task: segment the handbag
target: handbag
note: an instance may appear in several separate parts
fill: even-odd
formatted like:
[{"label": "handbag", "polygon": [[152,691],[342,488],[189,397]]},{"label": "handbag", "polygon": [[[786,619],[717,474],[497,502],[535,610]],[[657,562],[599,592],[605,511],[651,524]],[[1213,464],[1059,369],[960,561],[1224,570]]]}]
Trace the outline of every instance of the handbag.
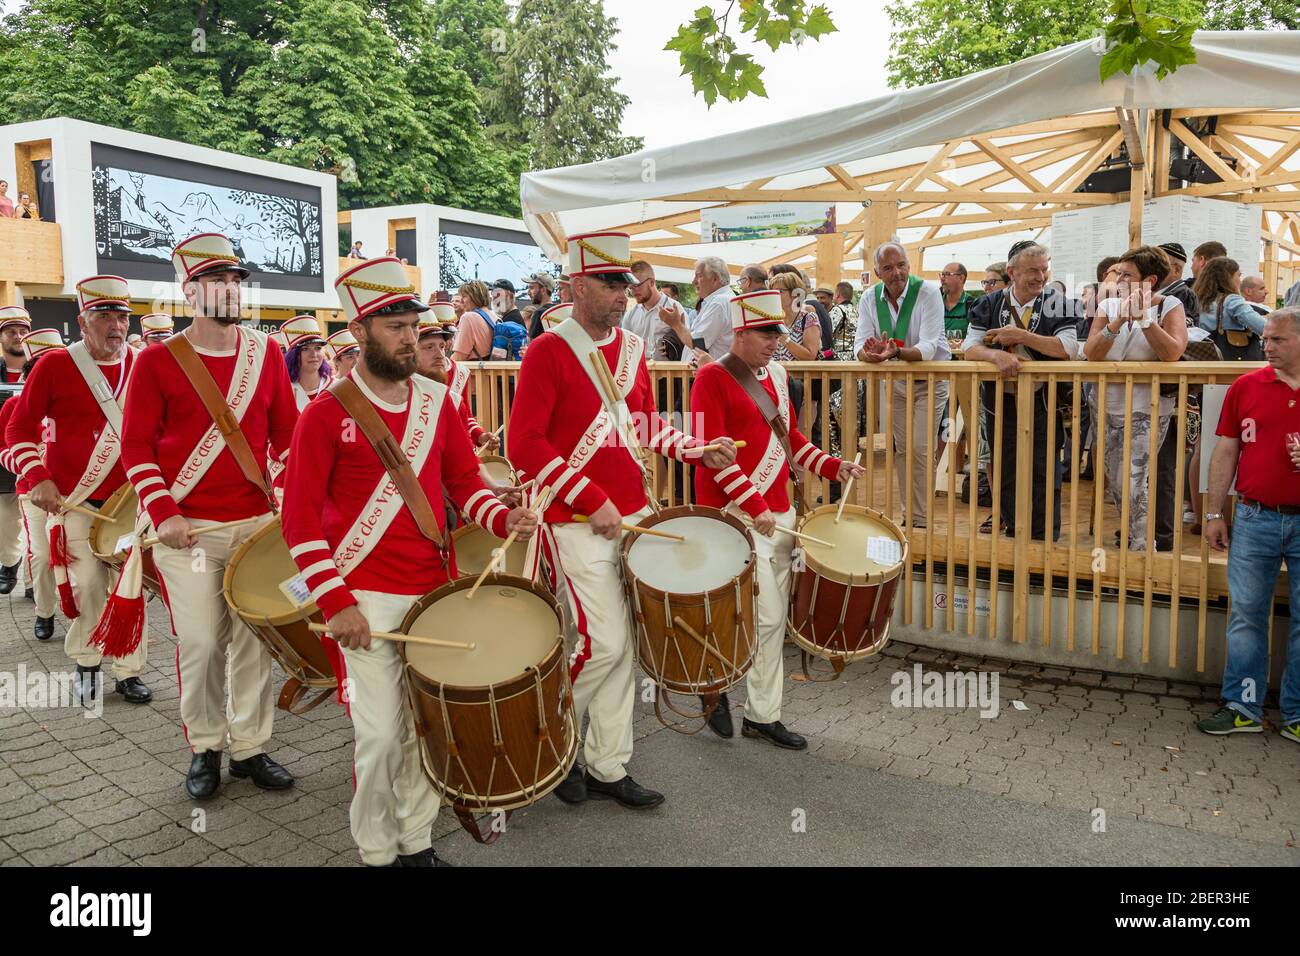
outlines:
[{"label": "handbag", "polygon": [[1220,297],[1216,309],[1216,328],[1211,340],[1218,346],[1224,360],[1235,361],[1263,361],[1262,345],[1258,337],[1248,330],[1224,330],[1223,325],[1223,315],[1226,297]]}]

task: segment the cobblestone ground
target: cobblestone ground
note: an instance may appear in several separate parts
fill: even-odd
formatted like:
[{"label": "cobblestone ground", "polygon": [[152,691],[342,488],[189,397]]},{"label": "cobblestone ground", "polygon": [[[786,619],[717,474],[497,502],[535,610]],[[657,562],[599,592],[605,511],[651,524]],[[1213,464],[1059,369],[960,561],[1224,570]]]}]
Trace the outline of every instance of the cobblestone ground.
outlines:
[{"label": "cobblestone ground", "polygon": [[[1217,739],[1196,732],[1193,722],[1216,705],[1213,688],[969,658],[896,643],[877,659],[852,666],[835,682],[812,683],[796,680],[797,654],[787,648],[786,724],[808,736],[813,757],[1000,795],[1001,799],[1062,808],[1103,808],[1114,816],[1217,834],[1271,846],[1294,846],[1300,830],[1300,747],[1270,733]],[[144,677],[156,695],[149,706],[131,706],[109,692],[101,718],[89,719],[77,709],[0,709],[0,865],[355,865],[358,861],[347,824],[351,788],[351,727],[342,709],[328,702],[301,719],[278,711],[270,752],[297,777],[297,787],[286,793],[261,793],[250,782],[225,779],[219,796],[205,804],[201,828],[182,786],[190,755],[179,726],[173,640],[159,625],[164,609],[154,600],[149,667]],[[987,670],[999,673],[1000,710],[996,718],[982,719],[975,709],[893,708],[891,674],[918,664],[929,670]],[[18,594],[0,602],[0,672],[69,670],[62,651],[63,621],[48,645],[32,638],[33,605]],[[635,731],[639,738],[667,731],[641,702]],[[435,838],[458,828],[450,812],[438,817]]]}]

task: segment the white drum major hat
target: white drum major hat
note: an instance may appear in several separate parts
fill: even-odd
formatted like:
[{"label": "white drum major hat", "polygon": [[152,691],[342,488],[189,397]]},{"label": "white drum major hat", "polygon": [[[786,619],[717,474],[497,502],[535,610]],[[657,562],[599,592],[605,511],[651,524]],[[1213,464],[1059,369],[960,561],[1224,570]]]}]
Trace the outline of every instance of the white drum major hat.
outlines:
[{"label": "white drum major hat", "polygon": [[551,306],[541,313],[540,317],[544,327],[550,325],[556,325],[570,318],[572,313],[572,303],[560,303]]},{"label": "white drum major hat", "polygon": [[360,346],[355,336],[346,328],[327,336],[326,343],[330,359],[334,360],[359,350]]},{"label": "white drum major hat", "polygon": [[172,317],[166,313],[151,313],[142,317],[140,321],[142,336],[146,339],[151,337],[171,335],[174,331],[174,323]]},{"label": "white drum major hat", "polygon": [[442,302],[434,302],[429,304],[430,311],[421,317],[419,331],[421,337],[428,334],[436,334],[450,337],[456,333],[456,316],[454,308],[450,303]]},{"label": "white drum major hat", "polygon": [[12,325],[17,325],[30,330],[31,324],[30,316],[25,308],[15,305],[0,307],[0,331]]},{"label": "white drum major hat", "polygon": [[34,331],[25,336],[22,341],[22,347],[25,355],[28,360],[45,351],[57,348],[65,348],[65,344],[58,330],[51,328],[42,328]]},{"label": "white drum major hat", "polygon": [[398,259],[394,257],[384,257],[363,262],[341,274],[334,284],[348,321],[358,321],[377,313],[425,312],[430,308],[422,302]]},{"label": "white drum major hat", "polygon": [[250,272],[235,253],[230,239],[220,233],[200,233],[183,240],[173,249],[172,260],[179,283],[183,284],[200,275],[217,272],[230,271],[239,273],[242,279],[247,279]]},{"label": "white drum major hat", "polygon": [[300,345],[315,343],[320,344],[325,341],[320,332],[319,323],[314,315],[300,314],[282,323],[279,330],[287,349]]},{"label": "white drum major hat", "polygon": [[631,264],[629,235],[621,232],[598,232],[571,236],[567,238],[569,259],[568,275],[572,277],[582,275],[600,275],[633,283],[637,280],[629,271]]},{"label": "white drum major hat", "polygon": [[97,275],[81,280],[76,287],[78,298],[79,314],[94,311],[130,311],[130,294],[127,280],[119,276],[111,275]]},{"label": "white drum major hat", "polygon": [[780,292],[775,290],[759,290],[730,298],[732,330],[763,329],[775,328],[783,334],[787,333],[784,311],[782,306]]}]

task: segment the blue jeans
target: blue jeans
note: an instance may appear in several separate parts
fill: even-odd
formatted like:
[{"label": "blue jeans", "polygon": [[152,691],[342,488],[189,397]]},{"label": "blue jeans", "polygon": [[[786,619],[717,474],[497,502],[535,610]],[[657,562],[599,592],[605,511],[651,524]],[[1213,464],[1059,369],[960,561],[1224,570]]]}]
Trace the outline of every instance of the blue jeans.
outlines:
[{"label": "blue jeans", "polygon": [[1284,725],[1300,720],[1300,516],[1284,515],[1241,502],[1235,511],[1228,557],[1228,581],[1232,602],[1227,631],[1227,654],[1221,695],[1228,706],[1253,719],[1261,721],[1268,676],[1267,627],[1281,564],[1287,562],[1291,603],[1290,628],[1279,701]]}]

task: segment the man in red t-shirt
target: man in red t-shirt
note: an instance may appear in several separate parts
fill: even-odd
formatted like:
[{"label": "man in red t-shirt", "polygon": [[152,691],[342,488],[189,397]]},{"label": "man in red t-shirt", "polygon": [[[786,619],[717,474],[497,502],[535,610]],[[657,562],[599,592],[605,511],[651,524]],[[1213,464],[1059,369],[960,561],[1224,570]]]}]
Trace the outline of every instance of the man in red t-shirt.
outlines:
[{"label": "man in red t-shirt", "polygon": [[[221,751],[230,746],[232,777],[250,777],[263,790],[292,787],[293,777],[265,753],[273,718],[271,659],[266,647],[224,601],[222,582],[230,556],[262,522],[252,522],[196,537],[193,530],[249,517],[271,519],[272,506],[264,475],[247,475],[231,446],[234,435],[224,439],[170,346],[139,351],[125,407],[122,461],[160,541],[153,551],[178,639],[178,675],[182,725],[194,755],[186,782],[187,793],[196,800],[212,797],[220,783]],[[249,276],[226,237],[205,232],[182,241],[172,253],[177,279],[195,317],[183,336],[224,401],[251,453],[250,471],[264,466],[269,453],[282,463],[287,455],[298,415],[284,362],[262,332],[240,325],[241,281]],[[226,704],[227,658],[229,662],[229,709]]]},{"label": "man in red t-shirt", "polygon": [[[404,662],[395,643],[370,637],[372,631],[396,631],[415,602],[452,578],[454,558],[445,521],[438,520],[444,485],[455,507],[493,535],[530,537],[538,519],[527,509],[508,510],[480,480],[477,459],[446,386],[415,372],[418,317],[427,308],[416,296],[396,257],[368,260],[341,275],[335,284],[362,354],[351,375],[305,409],[295,434],[286,477],[283,534],[308,589],[341,647],[350,688],[348,699],[355,737],[355,791],[350,813],[352,833],[366,865],[441,866],[431,846],[431,827],[440,799],[422,770],[420,745],[404,686]],[[350,415],[339,395],[353,386],[402,448],[425,496],[414,507],[399,493],[370,441],[355,433],[363,417]],[[420,527],[417,512],[436,522],[438,528]]]},{"label": "man in red t-shirt", "polygon": [[[592,795],[635,808],[657,807],[664,795],[637,784],[625,770],[632,753],[634,695],[632,618],[619,572],[623,522],[634,524],[651,512],[646,489],[647,450],[677,460],[701,461],[702,440],[684,435],[659,416],[644,357],[645,340],[619,328],[626,306],[626,288],[631,282],[628,234],[607,232],[569,237],[568,244],[575,301],[571,317],[531,343],[521,365],[506,446],[521,476],[555,492],[543,530],[543,549],[558,586],[562,578],[579,642],[571,664],[575,720],[591,716],[585,743],[586,776],[576,767],[555,792],[564,802],[577,803]],[[704,462],[722,468],[735,458],[735,446],[729,439],[720,439],[721,451],[704,453]],[[610,409],[617,409],[629,435],[613,420]],[[596,371],[598,361],[607,367],[607,380]]]},{"label": "man in red t-shirt", "polygon": [[[6,428],[5,438],[23,478],[32,483],[31,502],[49,514],[52,559],[65,613],[72,619],[65,638],[65,653],[77,663],[79,696],[84,701],[97,695],[102,651],[91,638],[106,601],[109,569],[92,554],[89,538],[91,519],[85,512],[64,512],[70,504],[94,512],[126,481],[122,456],[123,411],[121,404],[139,354],[125,344],[131,312],[128,280],[115,276],[94,276],[77,283],[82,340],[43,358],[24,385],[20,402]],[[133,703],[146,703],[153,696],[140,677],[148,655],[143,625],[140,639],[130,650],[119,652],[112,665],[116,691]]]},{"label": "man in red t-shirt", "polygon": [[[1300,606],[1300,307],[1289,307],[1268,315],[1262,340],[1268,367],[1240,376],[1227,390],[1216,431],[1218,438],[1211,458],[1205,534],[1211,547],[1228,551],[1228,581],[1231,600],[1220,710],[1197,723],[1200,730],[1215,735],[1263,731],[1263,708],[1269,671],[1268,630],[1281,563],[1286,561],[1292,610]],[[1300,744],[1300,614],[1292,613],[1280,694],[1282,737]],[[1229,530],[1222,513],[1235,475],[1237,500],[1229,547]]]},{"label": "man in red t-shirt", "polygon": [[[13,475],[0,473],[0,595],[9,594],[17,584],[21,550],[19,537],[23,514],[16,495]],[[3,381],[12,384],[20,381],[25,357],[22,347],[22,338],[31,331],[30,317],[25,308],[14,305],[0,307],[0,348],[4,352]]]},{"label": "man in red t-shirt", "polygon": [[[726,434],[746,443],[734,462],[721,469],[707,465],[695,473],[697,501],[751,518],[755,531],[758,648],[747,676],[747,696],[742,731],[746,737],[761,737],[787,749],[805,749],[806,739],[786,729],[780,720],[783,677],[783,645],[787,607],[791,587],[792,537],[775,535],[777,526],[793,530],[797,515],[787,489],[791,469],[783,448],[755,402],[727,367],[753,375],[785,422],[795,464],[830,480],[843,481],[865,474],[864,468],[823,453],[799,431],[784,367],[772,359],[786,330],[780,293],[772,290],[760,290],[731,298],[731,323],[734,334],[728,356],[700,367],[691,395],[692,413],[705,435]],[[720,736],[731,737],[733,728],[726,694],[708,720],[711,729]]]}]

